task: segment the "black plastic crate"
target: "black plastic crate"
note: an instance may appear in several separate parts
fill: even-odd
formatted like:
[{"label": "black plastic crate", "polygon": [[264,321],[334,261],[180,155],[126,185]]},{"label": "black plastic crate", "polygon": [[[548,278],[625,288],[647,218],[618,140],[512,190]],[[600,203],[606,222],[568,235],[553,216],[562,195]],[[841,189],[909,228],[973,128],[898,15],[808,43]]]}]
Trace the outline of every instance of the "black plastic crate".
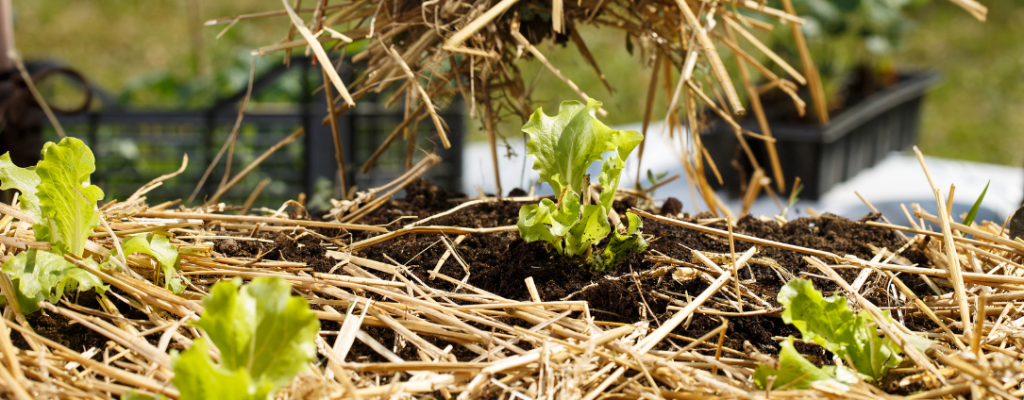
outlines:
[{"label": "black plastic crate", "polygon": [[[915,143],[920,117],[921,102],[927,88],[936,82],[940,76],[934,73],[918,73],[903,76],[897,84],[879,91],[835,115],[828,124],[796,123],[774,119],[769,112],[769,123],[782,169],[788,185],[799,175],[804,188],[799,197],[809,199],[817,199],[837,184],[851,178],[861,171],[878,163],[890,152],[907,149]],[[702,141],[723,176],[723,188],[733,195],[739,195],[742,178],[748,179],[753,170],[746,156],[742,154],[733,129],[725,122],[716,118],[702,134]],[[762,140],[746,137],[761,167],[771,176],[771,166],[766,144]],[[757,120],[751,117],[739,122],[743,129],[761,134]],[[743,175],[732,167],[735,158],[743,169]],[[708,170],[708,181],[717,187],[717,179]]]},{"label": "black plastic crate", "polygon": [[[67,134],[82,139],[92,149],[97,159],[97,169],[91,180],[105,191],[105,200],[124,199],[150,180],[179,169],[183,153],[189,155],[189,167],[180,175],[164,182],[162,186],[146,195],[149,205],[180,198],[186,200],[229,135],[237,117],[237,108],[245,92],[245,87],[206,110],[155,111],[107,109],[59,118]],[[264,189],[254,205],[276,208],[303,192],[310,198],[319,190],[318,181],[335,182],[337,168],[333,135],[329,125],[321,123],[327,115],[327,105],[323,95],[312,95],[321,74],[304,58],[294,58],[290,69],[276,67],[258,76],[253,89],[254,95],[287,74],[303,74],[303,96],[285,109],[278,107],[268,112],[251,106],[241,125],[231,168],[233,175],[245,168],[251,161],[299,127],[305,128],[305,135],[276,152],[223,196],[221,202],[241,205],[262,179],[271,178],[271,184]],[[405,172],[406,142],[397,139],[366,174],[360,173],[360,167],[403,119],[402,102],[386,109],[380,104],[387,96],[365,96],[354,109],[339,115],[337,121],[346,163],[347,184],[364,190],[387,183]],[[448,123],[451,148],[445,149],[440,145],[432,123],[420,123],[415,146],[436,152],[444,161],[423,176],[450,191],[461,191],[464,110],[458,101],[438,113]],[[193,206],[214,193],[223,176],[225,161],[222,157],[200,191]],[[45,140],[59,140],[48,125],[44,136]],[[417,149],[414,161],[424,156]]]}]

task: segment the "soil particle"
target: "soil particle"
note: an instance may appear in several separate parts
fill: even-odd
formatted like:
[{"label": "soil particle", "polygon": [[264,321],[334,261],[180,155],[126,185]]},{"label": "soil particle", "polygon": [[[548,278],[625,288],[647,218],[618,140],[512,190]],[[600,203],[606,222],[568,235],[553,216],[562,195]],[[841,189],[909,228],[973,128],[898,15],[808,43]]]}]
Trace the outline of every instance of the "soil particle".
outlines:
[{"label": "soil particle", "polygon": [[668,197],[664,202],[661,208],[660,213],[661,215],[666,216],[673,217],[680,213],[682,210],[683,205],[681,201],[673,197]]}]

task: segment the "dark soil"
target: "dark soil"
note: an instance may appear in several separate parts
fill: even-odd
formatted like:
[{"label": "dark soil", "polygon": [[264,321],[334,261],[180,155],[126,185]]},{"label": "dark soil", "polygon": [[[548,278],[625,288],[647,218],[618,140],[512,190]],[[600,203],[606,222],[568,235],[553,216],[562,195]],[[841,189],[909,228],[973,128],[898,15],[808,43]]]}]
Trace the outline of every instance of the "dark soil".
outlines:
[{"label": "dark soil", "polygon": [[[532,276],[543,301],[586,300],[599,320],[615,322],[635,322],[644,318],[662,321],[671,316],[665,295],[685,303],[686,295],[697,296],[709,285],[699,279],[680,284],[668,276],[635,279],[628,277],[629,273],[649,270],[655,266],[640,254],[631,255],[613,272],[595,272],[578,267],[558,255],[543,242],[525,243],[515,231],[495,234],[469,235],[456,249],[470,267],[469,284],[509,299],[529,301],[525,279]],[[735,232],[790,244],[868,259],[873,256],[868,244],[895,250],[903,245],[903,239],[887,230],[866,225],[863,221],[878,219],[872,215],[859,222],[827,214],[817,218],[800,218],[782,225],[774,221],[765,222],[749,216],[739,219]],[[423,280],[441,289],[454,290],[454,286],[439,280],[427,281],[429,273],[446,250],[436,235],[409,234],[357,252],[360,256],[385,261],[389,258],[406,265]],[[730,252],[727,239],[651,220],[644,220],[643,232],[650,237],[650,249],[679,260],[690,261],[690,249],[720,253]],[[370,224],[385,224],[404,216],[426,217],[453,208],[458,202],[442,202],[447,196],[423,181],[409,188],[408,199],[394,201],[359,222]],[[795,329],[774,316],[731,317],[725,345],[741,350],[743,341],[749,341],[763,352],[774,354],[779,350],[774,336],[800,335]],[[431,225],[474,227],[492,227],[516,224],[521,203],[499,202],[480,204],[431,221]],[[803,254],[763,246],[755,257],[769,257],[795,275],[810,273],[815,286],[827,295],[841,290],[835,283],[815,277],[821,273],[802,260]],[[751,264],[741,277],[748,280],[751,273],[757,282],[749,287],[777,307],[775,297],[783,283],[773,269],[765,265]],[[677,329],[675,333],[695,338],[722,324],[719,317],[697,314],[686,329]],[[439,272],[461,280],[467,272],[451,257]],[[902,253],[914,262],[927,263],[924,255],[912,249]],[[825,356],[821,347],[809,345],[800,349],[810,355]],[[634,205],[627,201],[614,204],[621,214]],[[838,270],[851,283],[858,273],[853,270]],[[747,250],[751,245],[737,240],[735,247],[737,254]],[[916,278],[909,277],[906,283],[914,289],[922,287]],[[871,291],[869,299],[885,304],[883,296]],[[709,214],[683,218],[690,222],[710,218]],[[358,240],[371,235],[356,233],[353,239]],[[724,222],[709,226],[725,230]],[[709,302],[704,307],[720,308]],[[677,204],[667,202],[672,209]],[[403,225],[413,220],[401,220]]]},{"label": "dark soil", "polygon": [[[46,338],[54,341],[72,350],[83,352],[93,347],[103,350],[110,339],[80,324],[74,323],[67,318],[60,315],[40,311],[24,316],[29,324],[36,333]],[[76,292],[65,294],[64,301],[85,309],[84,311],[70,307],[63,307],[82,314],[88,314],[88,311],[102,311],[95,292],[91,291],[85,292]],[[114,303],[125,318],[149,322],[145,314],[124,304],[118,300],[112,298]],[[31,349],[21,333],[12,332],[11,337],[14,346],[23,349]],[[159,339],[159,335],[154,335],[146,338],[155,344]],[[111,289],[113,291],[117,291],[116,287]]]},{"label": "dark soil", "polygon": [[[632,254],[613,272],[595,272],[575,266],[540,242],[526,243],[514,232],[468,236],[456,249],[470,267],[469,284],[512,300],[530,300],[524,279],[532,276],[543,301],[586,300],[597,320],[631,323],[647,318],[655,326],[671,316],[670,301],[685,305],[686,296],[699,296],[709,285],[698,279],[680,283],[667,276],[634,279],[628,274],[653,269],[655,264],[644,259],[647,254]],[[893,249],[903,246],[903,240],[890,231],[827,214],[817,218],[801,218],[782,224],[745,217],[737,221],[735,232],[771,240],[868,259],[873,256],[867,244]],[[274,244],[248,240],[223,240],[216,243],[214,250],[224,256],[307,262],[315,271],[326,272],[333,266],[320,239],[310,235],[300,236],[266,232],[258,235]],[[406,265],[425,282],[445,290],[454,290],[453,286],[441,280],[429,280],[429,273],[446,250],[438,235],[409,234],[357,251],[357,255],[386,262],[390,259]],[[406,187],[407,198],[394,200],[358,222],[368,224],[387,224],[392,231],[414,220],[401,217],[425,218],[450,209],[464,199],[452,199],[447,192],[422,179]],[[648,238],[651,250],[679,260],[690,261],[690,249],[719,253],[730,252],[727,239],[652,220],[644,220],[643,232]],[[741,350],[746,340],[768,355],[778,353],[777,338],[800,333],[773,316],[730,317],[724,345]],[[522,202],[483,203],[431,221],[432,225],[487,227],[515,225]],[[28,318],[38,333],[76,350],[105,346],[106,338],[61,317],[36,313]],[[827,295],[840,290],[833,282],[817,278],[818,271],[804,263],[801,254],[763,246],[755,258],[770,258],[795,275],[808,272],[816,287]],[[771,267],[751,263],[741,274],[742,279],[757,279],[748,287],[776,307],[775,297],[783,283]],[[698,337],[722,324],[719,317],[696,313],[688,324],[673,332],[688,337]],[[412,346],[399,347],[391,330],[366,327],[366,331],[405,359],[418,359]],[[321,229],[318,233],[346,241],[362,240],[375,234]],[[357,341],[352,350],[353,359],[376,362],[386,361]],[[829,355],[820,346],[797,344],[798,350],[816,360],[827,361]],[[451,257],[439,272],[460,280],[467,272]],[[93,295],[83,292],[76,301],[85,308],[100,309]],[[902,253],[913,262],[927,264],[926,257],[912,248]],[[905,282],[916,292],[924,293],[923,284],[912,276],[904,276]],[[476,355],[457,345],[453,354],[463,361]],[[128,318],[146,319],[122,303],[115,301]],[[622,214],[635,204],[628,199],[613,205]],[[676,215],[678,203],[668,201],[665,214]],[[867,296],[880,305],[888,300],[872,291]],[[336,330],[341,327],[334,322],[323,322],[322,330]],[[741,253],[751,245],[737,240],[734,251]],[[849,281],[854,281],[855,270],[838,270]],[[712,215],[684,216],[685,221],[696,222]],[[732,312],[736,310],[708,302],[703,306]],[[18,335],[13,335],[19,348],[27,345]],[[447,342],[427,338],[443,349]],[[709,226],[725,230],[723,222]],[[525,322],[511,319],[506,323],[521,324]]]}]

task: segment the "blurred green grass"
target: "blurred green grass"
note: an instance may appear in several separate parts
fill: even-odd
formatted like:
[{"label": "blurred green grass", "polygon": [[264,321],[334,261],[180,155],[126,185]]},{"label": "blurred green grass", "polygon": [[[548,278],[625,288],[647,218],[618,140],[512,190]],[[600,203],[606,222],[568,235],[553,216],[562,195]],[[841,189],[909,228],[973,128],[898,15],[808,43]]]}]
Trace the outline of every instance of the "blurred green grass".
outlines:
[{"label": "blurred green grass", "polygon": [[950,2],[940,1],[921,10],[915,17],[919,28],[908,36],[896,59],[902,65],[936,70],[942,74],[943,80],[926,98],[921,132],[918,143],[924,153],[935,156],[1018,166],[1024,165],[1024,2],[1017,0],[982,0],[989,9],[987,21],[981,24]]},{"label": "blurred green grass", "polygon": [[[190,104],[200,105],[231,87],[243,87],[248,71],[248,49],[276,42],[286,34],[287,21],[280,17],[238,22],[222,39],[214,38],[224,26],[204,27],[201,22],[213,18],[281,8],[277,0],[235,0],[228,2],[208,2],[197,0],[149,0],[142,2],[127,0],[84,1],[80,0],[15,0],[17,46],[27,58],[57,59],[74,65],[102,86],[116,94],[133,87],[132,105],[149,108],[165,106],[170,99],[157,91],[146,91],[146,85],[171,76],[174,81],[186,81],[228,69],[238,70],[219,86],[185,95],[201,97]],[[928,155],[1019,166],[1024,164],[1024,45],[1024,2],[1017,0],[981,0],[990,10],[988,21],[982,24],[948,1],[938,0],[911,15],[918,27],[906,39],[895,56],[896,63],[908,69],[931,69],[941,72],[944,79],[926,98],[922,127],[918,142]],[[572,44],[538,47],[587,94],[604,102],[609,115],[605,120],[611,125],[642,121],[651,68],[635,38],[633,55],[627,52],[624,32],[606,27],[582,27],[581,33],[616,92],[610,94]],[[534,82],[533,100],[552,114],[560,101],[579,97],[537,62],[522,60],[518,64],[525,82]],[[518,118],[514,117],[500,127],[501,135],[508,138],[520,138]],[[658,91],[652,120],[664,119],[665,95],[663,89]],[[471,139],[483,138],[478,122],[472,124]]]}]

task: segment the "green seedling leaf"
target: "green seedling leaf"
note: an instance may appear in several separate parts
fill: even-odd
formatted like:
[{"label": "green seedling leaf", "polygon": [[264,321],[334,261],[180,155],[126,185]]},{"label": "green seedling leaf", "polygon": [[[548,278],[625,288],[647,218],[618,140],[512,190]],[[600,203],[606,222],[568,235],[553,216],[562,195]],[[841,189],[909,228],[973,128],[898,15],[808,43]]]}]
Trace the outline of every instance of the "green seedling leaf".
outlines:
[{"label": "green seedling leaf", "polygon": [[549,183],[556,193],[561,193],[563,186],[569,186],[576,194],[581,194],[586,183],[584,179],[587,167],[594,162],[601,160],[602,153],[616,149],[619,157],[624,159],[642,139],[642,135],[635,131],[620,131],[609,128],[594,117],[594,113],[601,107],[602,103],[591,99],[584,105],[576,101],[566,101],[561,104],[557,115],[550,117],[543,113],[542,108],[536,111],[521,129],[531,137],[527,145],[528,153],[535,158],[534,169],[539,172],[541,181]]},{"label": "green seedling leaf", "polygon": [[602,168],[602,172],[599,178],[599,184],[604,188],[599,196],[599,201],[601,205],[607,209],[611,209],[616,191],[619,185],[622,171],[625,166],[624,160],[617,155],[619,154],[614,154],[603,161]]},{"label": "green seedling leaf", "polygon": [[801,332],[803,339],[817,343],[849,363],[860,373],[872,380],[877,380],[885,376],[889,370],[899,364],[901,349],[889,337],[879,337],[873,319],[866,313],[854,313],[847,306],[845,298],[837,296],[824,297],[815,289],[810,281],[805,279],[796,279],[791,281],[780,290],[778,301],[786,307],[781,316],[784,322],[794,325]]},{"label": "green seedling leaf", "polygon": [[[104,290],[100,280],[95,276],[65,260],[64,255],[69,254],[79,258],[83,255],[86,241],[100,221],[96,208],[96,202],[103,197],[103,191],[89,183],[89,176],[95,169],[93,154],[82,141],[74,138],[66,138],[55,144],[49,141],[42,150],[43,158],[35,167],[20,168],[11,163],[8,153],[0,157],[0,189],[18,189],[22,193],[19,208],[35,220],[33,231],[37,241],[49,242],[51,251],[29,250],[3,264],[3,271],[9,273],[18,290],[17,296],[23,312],[30,313],[38,310],[37,302],[45,300],[52,303],[58,301],[64,292],[77,288],[84,290],[95,288]],[[83,259],[85,263],[96,264],[91,259]]]},{"label": "green seedling leaf", "polygon": [[[974,220],[987,192],[987,190],[991,182],[992,181],[988,181],[983,191],[978,198],[971,208],[962,223],[967,226],[970,226]],[[963,235],[966,236],[966,233]]]},{"label": "green seedling leaf", "polygon": [[95,210],[97,201],[103,198],[103,191],[96,186],[89,184],[89,176],[95,169],[93,154],[81,140],[69,137],[56,144],[49,142],[44,146],[42,159],[35,170],[41,180],[36,189],[43,218],[34,225],[36,240],[49,242],[54,250],[61,253],[82,256],[88,238],[99,223],[99,216]]},{"label": "green seedling leaf", "polygon": [[803,185],[801,182],[797,187],[793,189],[786,206],[780,216],[785,217],[788,212],[788,210],[792,208],[799,200],[798,194],[803,190]]},{"label": "green seedling leaf", "polygon": [[608,270],[619,264],[623,260],[631,253],[640,253],[644,251],[648,248],[648,244],[645,239],[641,236],[640,231],[642,228],[642,221],[639,216],[629,212],[626,214],[629,222],[625,235],[621,235],[615,230],[611,231],[613,235],[609,243],[601,255],[600,263],[593,263],[600,265],[602,270]]},{"label": "green seedling leaf", "polygon": [[580,206],[579,197],[574,193],[568,190],[559,205],[548,199],[542,199],[540,204],[523,206],[520,210],[520,217],[517,224],[522,238],[527,242],[542,240],[554,246],[557,252],[564,255],[564,237],[580,222]]},{"label": "green seedling leaf", "polygon": [[565,251],[566,255],[577,258],[586,256],[592,245],[596,244],[610,233],[611,229],[606,210],[602,205],[585,205],[583,208],[582,217],[579,223],[574,226],[566,237],[565,244]]},{"label": "green seedling leaf", "polygon": [[557,205],[549,199],[542,199],[539,204],[534,204],[526,205],[520,208],[517,226],[521,237],[527,242],[533,242],[539,240],[555,245],[560,245],[560,238],[552,234],[551,223],[552,225],[551,212],[557,212]]},{"label": "green seedling leaf", "polygon": [[[174,293],[181,293],[185,288],[184,278],[176,273],[180,266],[181,257],[175,247],[170,244],[169,240],[166,236],[154,234],[135,236],[121,244],[125,254],[142,253],[151,256],[160,264],[165,281],[163,286]],[[118,253],[116,249],[112,252],[110,257],[117,257]]]},{"label": "green seedling leaf", "polygon": [[42,215],[39,206],[39,202],[36,189],[40,182],[39,176],[36,172],[36,166],[24,168],[16,166],[11,160],[9,153],[0,155],[0,190],[17,190],[21,193],[19,199],[19,206],[20,210],[38,222]]},{"label": "green seedling leaf", "polygon": [[802,356],[794,347],[794,338],[790,335],[781,345],[778,368],[761,365],[754,372],[753,377],[757,385],[763,389],[767,388],[768,378],[774,376],[773,390],[786,389],[809,389],[813,383],[828,381],[838,381],[835,372],[819,368]]},{"label": "green seedling leaf", "polygon": [[[67,261],[62,255],[52,252],[30,249],[21,253],[4,263],[2,271],[9,274],[13,284],[17,289],[17,297],[23,313],[27,314],[37,311],[40,307],[36,304],[40,301],[56,302],[67,292],[76,288],[85,291],[96,287],[101,293],[105,288],[99,278]],[[95,266],[95,262],[90,259],[82,260]]]},{"label": "green seedling leaf", "polygon": [[271,399],[272,385],[266,381],[254,385],[252,377],[246,369],[232,369],[226,368],[221,364],[214,363],[209,355],[209,344],[205,338],[200,338],[194,341],[190,349],[180,354],[176,354],[172,356],[175,374],[172,381],[180,392],[180,400],[220,399],[235,400],[264,400]]},{"label": "green seedling leaf", "polygon": [[[182,399],[191,398],[224,398],[267,399],[279,388],[288,384],[315,356],[315,338],[320,325],[304,298],[290,295],[291,286],[281,278],[257,278],[240,290],[241,283],[239,279],[217,283],[203,302],[205,313],[194,325],[204,330],[220,353],[220,364],[210,362],[205,342],[196,341],[192,348],[175,358],[175,377],[173,381],[182,393]],[[221,397],[222,390],[231,390],[248,396]]]}]

